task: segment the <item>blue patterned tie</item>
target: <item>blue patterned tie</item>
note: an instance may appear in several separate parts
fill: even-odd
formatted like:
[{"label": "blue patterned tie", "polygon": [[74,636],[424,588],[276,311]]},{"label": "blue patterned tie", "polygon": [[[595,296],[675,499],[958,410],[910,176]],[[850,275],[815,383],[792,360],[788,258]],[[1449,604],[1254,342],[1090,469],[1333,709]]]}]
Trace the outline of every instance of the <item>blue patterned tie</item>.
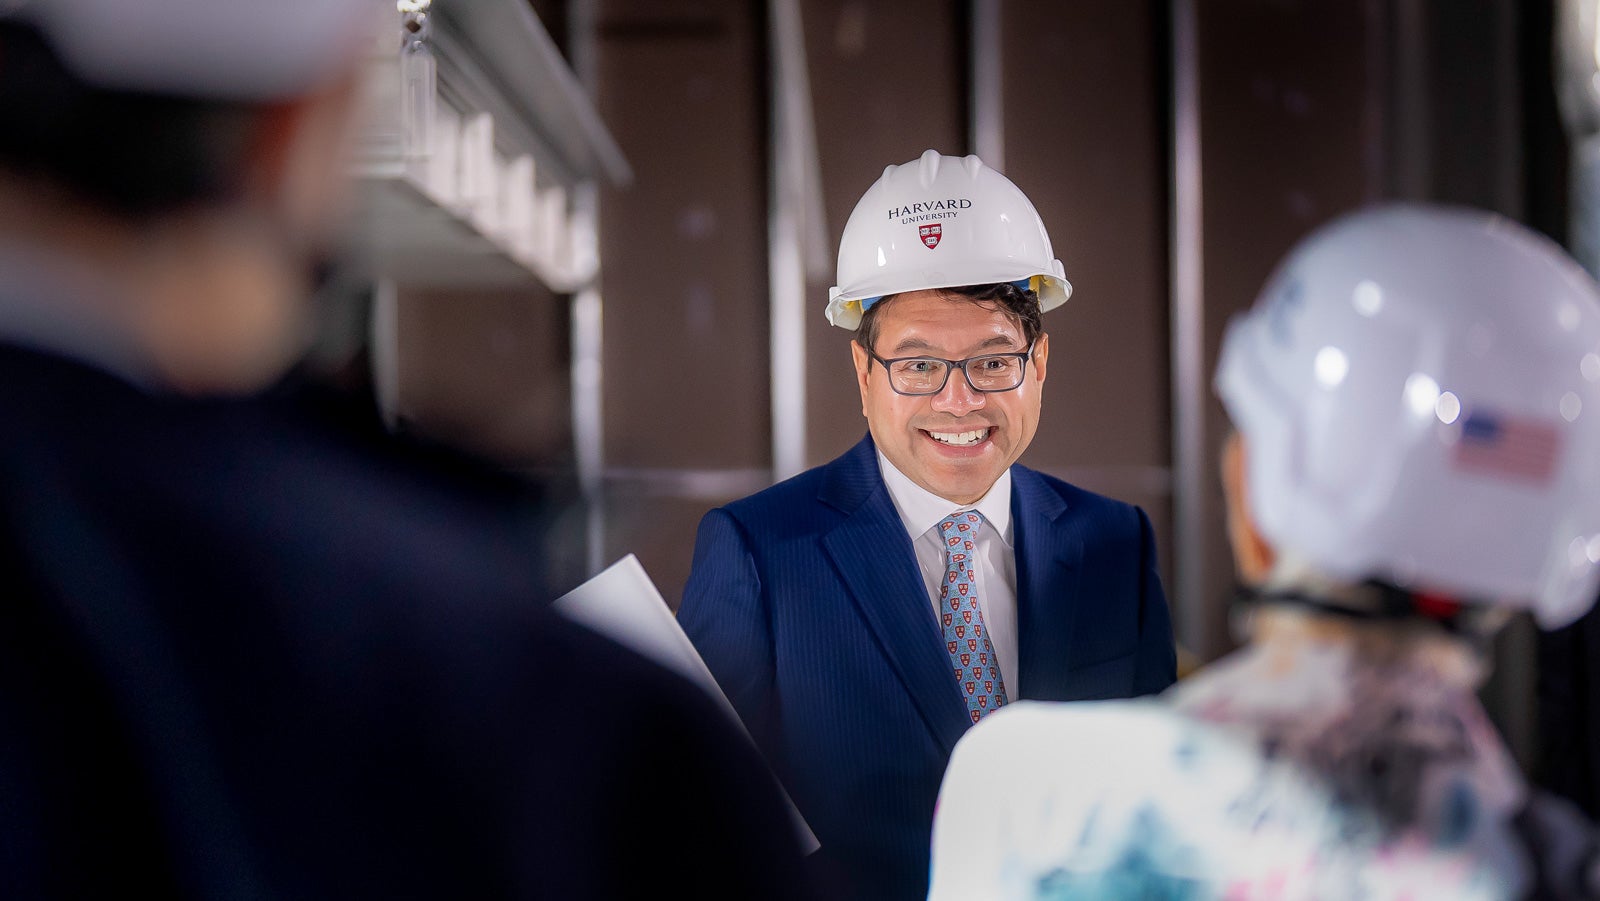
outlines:
[{"label": "blue patterned tie", "polygon": [[973,722],[1008,702],[989,635],[985,629],[975,575],[977,535],[984,522],[981,514],[971,511],[956,513],[940,522],[939,527],[944,543],[946,570],[940,597],[941,622],[957,685],[966,702]]}]

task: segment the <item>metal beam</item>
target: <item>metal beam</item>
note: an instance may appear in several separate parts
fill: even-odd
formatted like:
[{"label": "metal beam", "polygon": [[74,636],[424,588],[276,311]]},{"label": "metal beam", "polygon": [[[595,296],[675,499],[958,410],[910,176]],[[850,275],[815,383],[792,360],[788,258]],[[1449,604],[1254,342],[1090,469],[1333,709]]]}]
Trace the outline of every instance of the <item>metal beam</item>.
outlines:
[{"label": "metal beam", "polygon": [[1394,198],[1405,200],[1429,200],[1434,193],[1431,111],[1429,101],[1431,91],[1432,51],[1429,40],[1428,0],[1396,0],[1394,7],[1392,69],[1394,105],[1385,124],[1393,128]]},{"label": "metal beam", "polygon": [[770,312],[770,400],[771,404],[773,477],[775,482],[803,471],[806,461],[806,296],[808,275],[817,277],[829,268],[822,208],[821,185],[799,0],[768,0],[771,112],[769,151],[768,272]]},{"label": "metal beam", "polygon": [[1001,30],[1001,0],[969,0],[970,37],[969,52],[970,117],[969,128],[969,144],[971,151],[983,160],[986,166],[998,172],[1004,172],[1003,91],[1003,48]]},{"label": "metal beam", "polygon": [[[571,296],[571,394],[574,452],[585,514],[585,563],[588,576],[596,574],[608,563],[605,559],[606,512],[604,435],[603,324],[603,301],[597,265],[595,278]],[[596,35],[597,31],[597,0],[571,0],[569,7],[569,46],[578,83],[594,98],[597,85]],[[598,189],[592,181],[576,187],[573,197],[574,227],[585,229],[583,239],[593,243],[594,252],[598,254],[599,204]]]},{"label": "metal beam", "polygon": [[1206,374],[1204,360],[1203,203],[1199,79],[1199,41],[1196,0],[1174,0],[1172,11],[1172,157],[1170,362],[1173,427],[1174,542],[1176,546],[1174,603],[1179,640],[1206,659],[1222,649],[1209,647],[1213,619],[1222,612],[1211,610],[1206,596],[1205,539],[1207,534],[1205,450]]},{"label": "metal beam", "polygon": [[[516,0],[434,3],[431,8],[441,27],[435,30],[435,37],[466,46],[452,58],[481,63],[481,70],[474,63],[475,77],[503,101],[504,107],[491,109],[500,128],[514,120],[531,133],[536,133],[550,153],[540,163],[562,171],[566,183],[601,178],[620,186],[630,183],[634,174],[620,148],[600,117],[595,106],[592,73],[571,71],[530,4]],[[585,19],[587,34],[579,36],[577,23],[568,35],[592,42],[594,12],[572,9],[573,20]],[[572,0],[572,7],[584,6],[590,0]]]},{"label": "metal beam", "polygon": [[397,288],[393,279],[378,278],[373,286],[369,341],[374,392],[381,416],[386,426],[392,431],[398,424],[400,396],[399,345],[399,316]]}]

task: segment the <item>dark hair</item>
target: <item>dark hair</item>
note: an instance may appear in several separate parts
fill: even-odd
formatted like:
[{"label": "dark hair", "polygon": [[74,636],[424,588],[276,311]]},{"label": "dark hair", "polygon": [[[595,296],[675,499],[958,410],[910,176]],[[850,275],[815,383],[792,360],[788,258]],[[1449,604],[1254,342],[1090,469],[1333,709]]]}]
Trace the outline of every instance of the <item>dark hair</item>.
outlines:
[{"label": "dark hair", "polygon": [[261,107],[245,104],[98,89],[72,75],[38,30],[21,23],[0,20],[0,171],[64,192],[78,200],[126,219],[146,219],[192,205],[220,202],[235,196],[243,184],[244,170],[241,161],[259,123]]},{"label": "dark hair", "polygon": [[[1032,345],[1042,333],[1041,313],[1037,292],[1010,282],[997,283],[936,289],[952,302],[972,301],[987,309],[1000,312],[1010,321],[1021,329],[1025,344]],[[880,311],[900,295],[890,295],[879,300],[866,310],[856,331],[855,341],[870,352],[874,349]]]}]

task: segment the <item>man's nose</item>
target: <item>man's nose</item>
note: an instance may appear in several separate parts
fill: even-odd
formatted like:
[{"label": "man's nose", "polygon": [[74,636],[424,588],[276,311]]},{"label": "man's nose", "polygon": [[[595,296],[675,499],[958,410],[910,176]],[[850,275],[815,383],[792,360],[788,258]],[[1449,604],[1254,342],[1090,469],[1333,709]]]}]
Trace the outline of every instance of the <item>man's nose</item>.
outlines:
[{"label": "man's nose", "polygon": [[932,406],[934,410],[953,414],[958,416],[985,406],[986,396],[972,388],[963,369],[955,368],[950,372],[945,385],[940,392],[933,396]]}]

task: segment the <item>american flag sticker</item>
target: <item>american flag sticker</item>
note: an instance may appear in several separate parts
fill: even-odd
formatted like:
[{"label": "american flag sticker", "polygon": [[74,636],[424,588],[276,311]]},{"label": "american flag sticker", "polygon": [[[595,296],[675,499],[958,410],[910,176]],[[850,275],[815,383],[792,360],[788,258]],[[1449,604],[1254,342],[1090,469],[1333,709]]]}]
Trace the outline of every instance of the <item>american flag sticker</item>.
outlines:
[{"label": "american flag sticker", "polygon": [[1476,410],[1464,420],[1459,438],[1454,447],[1451,463],[1454,468],[1478,474],[1538,484],[1548,483],[1554,474],[1561,445],[1561,432],[1553,422],[1541,419],[1512,417]]}]

